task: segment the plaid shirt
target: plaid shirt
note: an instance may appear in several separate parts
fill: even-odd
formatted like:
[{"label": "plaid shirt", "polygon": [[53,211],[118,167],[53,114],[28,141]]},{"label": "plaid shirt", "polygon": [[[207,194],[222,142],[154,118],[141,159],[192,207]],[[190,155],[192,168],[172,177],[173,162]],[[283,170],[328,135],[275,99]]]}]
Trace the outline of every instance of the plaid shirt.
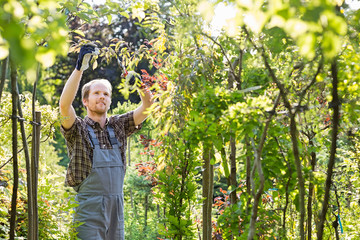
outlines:
[{"label": "plaid shirt", "polygon": [[[66,185],[74,187],[80,184],[90,173],[92,168],[93,150],[90,140],[87,125],[91,126],[94,130],[95,134],[98,139],[101,149],[111,149],[112,146],[109,140],[109,134],[106,127],[102,129],[99,123],[86,116],[84,119],[77,117],[73,125],[70,129],[66,130],[61,126],[61,131],[66,141],[70,162],[67,169],[66,178]],[[121,154],[124,165],[126,168],[126,155],[127,137],[141,128],[141,125],[136,127],[133,117],[133,111],[132,111],[125,114],[112,116],[106,120],[106,126],[109,125],[113,127],[117,140],[122,144],[120,148],[121,150]]]}]

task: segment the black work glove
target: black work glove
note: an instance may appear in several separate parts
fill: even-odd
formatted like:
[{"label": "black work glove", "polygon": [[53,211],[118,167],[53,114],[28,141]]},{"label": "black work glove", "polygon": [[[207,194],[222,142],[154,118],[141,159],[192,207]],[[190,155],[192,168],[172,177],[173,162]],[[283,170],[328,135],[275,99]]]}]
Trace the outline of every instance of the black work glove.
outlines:
[{"label": "black work glove", "polygon": [[84,71],[89,68],[89,63],[94,55],[98,55],[99,54],[99,50],[96,46],[95,44],[90,43],[82,46],[79,53],[76,65],[76,69],[80,71]]}]

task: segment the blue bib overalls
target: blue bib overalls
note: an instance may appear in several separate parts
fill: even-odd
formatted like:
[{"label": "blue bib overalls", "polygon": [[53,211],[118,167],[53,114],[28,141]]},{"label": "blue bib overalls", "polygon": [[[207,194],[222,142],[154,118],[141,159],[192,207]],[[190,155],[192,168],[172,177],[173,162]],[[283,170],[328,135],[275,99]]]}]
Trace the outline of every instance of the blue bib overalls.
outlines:
[{"label": "blue bib overalls", "polygon": [[123,186],[125,171],[120,150],[120,144],[116,138],[113,128],[107,127],[109,133],[112,149],[101,149],[93,129],[88,125],[91,142],[93,143],[93,160],[91,173],[76,189],[78,193],[76,199],[80,205],[76,208],[74,220],[80,222],[84,223],[77,228],[79,238],[83,240],[124,240],[124,225],[123,202]]}]

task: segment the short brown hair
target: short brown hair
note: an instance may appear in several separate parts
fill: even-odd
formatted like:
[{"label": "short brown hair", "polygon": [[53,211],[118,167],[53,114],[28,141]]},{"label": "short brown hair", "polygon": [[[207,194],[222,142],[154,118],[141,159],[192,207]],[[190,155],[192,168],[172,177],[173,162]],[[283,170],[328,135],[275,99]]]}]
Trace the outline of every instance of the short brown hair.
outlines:
[{"label": "short brown hair", "polygon": [[105,85],[109,90],[111,96],[112,90],[112,86],[110,82],[106,79],[95,79],[85,84],[82,88],[81,96],[82,94],[82,100],[88,98],[91,86],[96,83],[101,83]]}]

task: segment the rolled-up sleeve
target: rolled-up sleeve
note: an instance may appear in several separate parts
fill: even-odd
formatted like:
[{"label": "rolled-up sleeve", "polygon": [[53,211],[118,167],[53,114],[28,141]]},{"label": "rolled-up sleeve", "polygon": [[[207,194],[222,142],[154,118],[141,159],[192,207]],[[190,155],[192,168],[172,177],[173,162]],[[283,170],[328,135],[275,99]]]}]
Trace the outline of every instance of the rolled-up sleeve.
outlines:
[{"label": "rolled-up sleeve", "polygon": [[125,134],[127,137],[134,133],[138,131],[142,128],[142,124],[136,126],[135,124],[134,117],[133,118],[134,111],[130,111],[130,112],[123,114],[114,116],[115,123],[116,122],[121,122],[123,125]]},{"label": "rolled-up sleeve", "polygon": [[76,118],[74,123],[70,129],[65,129],[61,124],[60,130],[66,141],[71,145],[72,142],[75,142],[75,139],[77,134],[79,122],[78,118]]}]

